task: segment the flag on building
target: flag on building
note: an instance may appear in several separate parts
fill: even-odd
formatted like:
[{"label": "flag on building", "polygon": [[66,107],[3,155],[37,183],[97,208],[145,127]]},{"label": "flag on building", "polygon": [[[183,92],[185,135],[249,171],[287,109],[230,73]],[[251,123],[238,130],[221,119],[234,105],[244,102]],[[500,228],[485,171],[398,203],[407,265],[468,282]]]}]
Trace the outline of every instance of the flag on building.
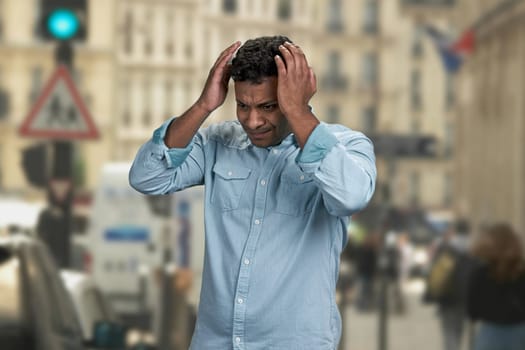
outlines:
[{"label": "flag on building", "polygon": [[426,31],[432,39],[442,59],[442,61],[447,72],[454,73],[458,71],[462,64],[465,58],[473,52],[475,43],[475,33],[473,29],[468,29],[464,32],[455,40],[454,40],[444,33],[432,26],[427,26]]}]

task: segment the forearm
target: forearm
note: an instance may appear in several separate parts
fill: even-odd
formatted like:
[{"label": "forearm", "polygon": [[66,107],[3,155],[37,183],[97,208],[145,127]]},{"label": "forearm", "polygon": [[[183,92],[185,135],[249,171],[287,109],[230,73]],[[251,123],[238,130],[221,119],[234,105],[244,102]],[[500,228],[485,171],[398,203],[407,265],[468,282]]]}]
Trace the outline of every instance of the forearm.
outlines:
[{"label": "forearm", "polygon": [[204,121],[209,115],[211,113],[197,102],[189,108],[184,114],[172,121],[167,130],[164,139],[165,145],[169,148],[185,148],[191,141]]},{"label": "forearm", "polygon": [[321,191],[328,210],[331,214],[339,216],[346,216],[365,207],[374,192],[376,177],[375,158],[370,140],[360,133],[352,131],[340,126],[328,128],[326,124],[320,124],[311,134],[306,145],[297,158],[297,162],[303,171],[312,174]]}]

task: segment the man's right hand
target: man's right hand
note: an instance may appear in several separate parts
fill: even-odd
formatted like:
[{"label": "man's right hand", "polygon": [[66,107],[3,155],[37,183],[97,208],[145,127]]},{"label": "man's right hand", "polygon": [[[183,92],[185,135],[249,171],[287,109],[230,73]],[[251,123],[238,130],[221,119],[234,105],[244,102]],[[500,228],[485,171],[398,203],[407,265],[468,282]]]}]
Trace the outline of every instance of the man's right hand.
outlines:
[{"label": "man's right hand", "polygon": [[196,104],[200,108],[209,114],[210,113],[223,104],[226,98],[228,90],[228,85],[231,74],[231,68],[228,63],[237,49],[241,46],[241,42],[237,41],[224,50],[219,56],[210,71],[203,90]]}]

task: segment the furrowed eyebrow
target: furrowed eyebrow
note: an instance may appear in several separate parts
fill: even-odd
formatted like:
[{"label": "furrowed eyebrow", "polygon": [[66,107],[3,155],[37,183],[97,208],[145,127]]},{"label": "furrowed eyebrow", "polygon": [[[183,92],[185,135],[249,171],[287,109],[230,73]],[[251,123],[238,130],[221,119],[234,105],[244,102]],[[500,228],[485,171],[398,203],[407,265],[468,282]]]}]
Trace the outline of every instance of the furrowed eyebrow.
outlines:
[{"label": "furrowed eyebrow", "polygon": [[276,101],[267,101],[269,102],[264,102],[257,105],[257,107],[262,107],[276,105],[279,103]]},{"label": "furrowed eyebrow", "polygon": [[[278,105],[278,101],[276,100],[270,100],[272,101],[268,101],[260,103],[254,106],[257,107],[262,107],[272,105]],[[237,104],[241,104],[246,106],[250,106],[248,104],[244,102],[237,99],[237,101],[236,99]]]}]

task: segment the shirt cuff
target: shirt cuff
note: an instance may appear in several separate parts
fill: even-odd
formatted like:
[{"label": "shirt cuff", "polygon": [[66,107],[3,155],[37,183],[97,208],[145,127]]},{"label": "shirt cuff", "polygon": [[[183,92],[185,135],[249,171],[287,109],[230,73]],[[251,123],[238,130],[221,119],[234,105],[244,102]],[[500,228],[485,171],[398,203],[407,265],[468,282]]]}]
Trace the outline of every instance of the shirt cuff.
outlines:
[{"label": "shirt cuff", "polygon": [[178,167],[186,158],[190,153],[193,147],[193,142],[191,142],[184,148],[168,148],[165,144],[164,139],[168,128],[171,123],[175,118],[175,116],[165,122],[158,128],[154,131],[152,141],[164,155],[166,162],[168,168]]},{"label": "shirt cuff", "polygon": [[331,149],[338,143],[338,139],[331,133],[325,125],[321,123],[313,130],[308,139],[304,147],[301,151],[296,159],[298,163],[301,163],[306,166],[310,163],[315,163],[320,162]]}]

